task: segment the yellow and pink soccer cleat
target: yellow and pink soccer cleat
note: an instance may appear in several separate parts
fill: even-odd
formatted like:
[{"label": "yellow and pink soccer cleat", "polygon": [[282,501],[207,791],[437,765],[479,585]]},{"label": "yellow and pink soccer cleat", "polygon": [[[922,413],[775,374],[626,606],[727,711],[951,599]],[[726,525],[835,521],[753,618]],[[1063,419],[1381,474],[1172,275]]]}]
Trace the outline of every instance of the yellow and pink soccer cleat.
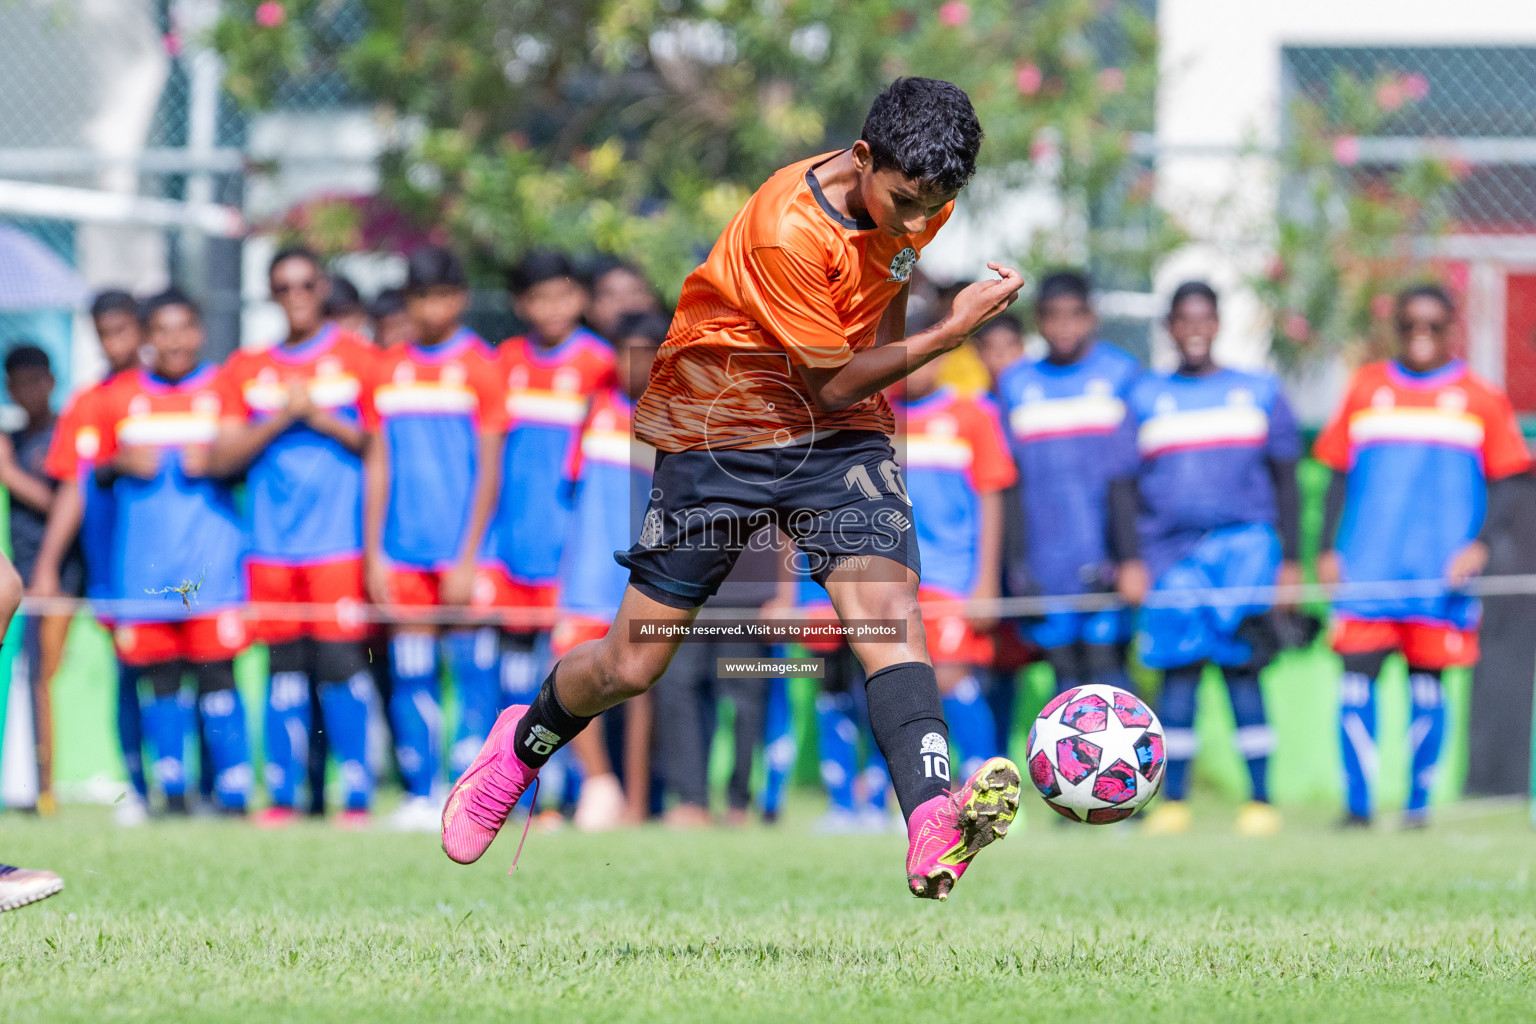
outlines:
[{"label": "yellow and pink soccer cleat", "polygon": [[469,864],[479,859],[491,844],[515,805],[529,787],[536,782],[538,771],[525,765],[513,752],[516,726],[528,709],[528,705],[515,705],[502,712],[473,762],[450,791],[441,820],[442,847],[449,858],[460,864]]},{"label": "yellow and pink soccer cleat", "polygon": [[919,806],[908,821],[909,851],[907,862],[908,885],[915,897],[945,900],[978,851],[1005,835],[1018,810],[1021,776],[1016,764],[1006,758],[994,757],[985,762],[956,792],[934,797]]}]

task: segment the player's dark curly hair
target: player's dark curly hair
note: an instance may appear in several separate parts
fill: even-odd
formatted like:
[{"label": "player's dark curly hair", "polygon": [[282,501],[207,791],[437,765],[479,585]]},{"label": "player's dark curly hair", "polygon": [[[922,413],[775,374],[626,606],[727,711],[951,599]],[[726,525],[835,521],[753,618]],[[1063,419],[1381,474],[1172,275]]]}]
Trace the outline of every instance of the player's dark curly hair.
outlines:
[{"label": "player's dark curly hair", "polygon": [[864,123],[860,138],[871,148],[875,170],[891,168],[941,194],[962,190],[975,173],[977,156],[984,134],[968,96],[958,87],[946,81],[906,76],[893,81],[873,102]]},{"label": "player's dark curly hair", "polygon": [[1213,288],[1205,282],[1196,280],[1184,282],[1176,288],[1171,298],[1169,308],[1169,317],[1175,315],[1183,302],[1192,298],[1202,298],[1209,302],[1214,312],[1219,310],[1219,304],[1217,294]]},{"label": "player's dark curly hair", "polygon": [[196,321],[201,322],[203,318],[201,306],[187,294],[177,287],[172,286],[146,299],[140,307],[139,315],[141,324],[148,325],[157,312],[163,309],[180,306],[188,310]]},{"label": "player's dark curly hair", "polygon": [[1091,288],[1091,281],[1084,272],[1070,269],[1063,269],[1050,272],[1041,278],[1035,298],[1035,306],[1038,311],[1047,303],[1055,299],[1064,297],[1077,299],[1086,305],[1090,304]]},{"label": "player's dark curly hair", "polygon": [[1456,313],[1456,305],[1448,291],[1438,283],[1426,282],[1403,289],[1397,296],[1395,301],[1394,318],[1399,321],[1403,319],[1407,305],[1415,299],[1424,298],[1430,299],[1440,304],[1448,316],[1454,317]]},{"label": "player's dark curly hair", "polygon": [[131,294],[124,290],[116,289],[108,289],[96,294],[90,305],[90,313],[93,318],[98,318],[112,312],[125,312],[137,318],[139,311],[139,303]]}]

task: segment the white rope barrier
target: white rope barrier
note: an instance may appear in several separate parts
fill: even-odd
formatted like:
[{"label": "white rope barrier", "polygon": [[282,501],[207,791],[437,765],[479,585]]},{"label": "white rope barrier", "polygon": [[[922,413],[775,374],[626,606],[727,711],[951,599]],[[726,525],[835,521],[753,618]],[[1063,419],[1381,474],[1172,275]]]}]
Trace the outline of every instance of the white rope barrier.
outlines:
[{"label": "white rope barrier", "polygon": [[[1299,584],[1150,591],[1142,607],[1189,609],[1373,601],[1412,598],[1434,598],[1453,593],[1473,597],[1536,595],[1536,574],[1476,577],[1457,589],[1444,580],[1348,582],[1330,586],[1309,583]],[[235,606],[246,620],[310,622],[339,620],[348,624],[400,624],[450,626],[496,625],[515,630],[544,629],[572,616],[611,621],[617,610],[570,610],[557,608],[440,606],[429,608],[373,605],[351,602],[336,604],[264,602]],[[73,597],[26,597],[21,612],[39,616],[72,616],[83,611],[115,621],[168,621],[230,612],[231,607],[203,608],[191,593],[185,608],[179,595],[92,601]],[[1126,607],[1115,593],[1095,593],[1013,597],[980,601],[924,601],[924,611],[934,614],[966,614],[1008,619],[1067,612],[1093,612]],[[759,618],[759,608],[710,607],[701,619]],[[813,618],[815,613],[801,607],[790,618]]]}]

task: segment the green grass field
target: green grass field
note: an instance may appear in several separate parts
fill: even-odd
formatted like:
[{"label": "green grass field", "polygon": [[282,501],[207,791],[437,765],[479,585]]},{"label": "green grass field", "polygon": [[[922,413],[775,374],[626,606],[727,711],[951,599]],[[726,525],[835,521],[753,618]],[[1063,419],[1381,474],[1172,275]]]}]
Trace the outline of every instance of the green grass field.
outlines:
[{"label": "green grass field", "polygon": [[1029,826],[983,856],[947,905],[920,903],[904,894],[900,837],[823,837],[810,834],[811,800],[778,829],[673,833],[656,828],[592,837],[569,832],[531,837],[516,876],[505,874],[515,843],[505,838],[473,869],[449,864],[430,835],[340,834],[317,825],[273,835],[228,822],[194,821],[117,831],[101,809],[68,807],[58,821],[3,819],[0,860],[57,869],[68,879],[63,895],[0,918],[0,997],[6,1021],[192,1020],[845,1021],[1059,1021],[1528,1021],[1536,1016],[1536,847],[1522,807],[1451,807],[1428,833],[1334,834],[1322,814],[1292,813],[1282,838],[1244,841],[1226,833],[1231,807],[1205,802],[1195,834],[1152,841],[1131,830],[1056,826],[1031,798]]}]

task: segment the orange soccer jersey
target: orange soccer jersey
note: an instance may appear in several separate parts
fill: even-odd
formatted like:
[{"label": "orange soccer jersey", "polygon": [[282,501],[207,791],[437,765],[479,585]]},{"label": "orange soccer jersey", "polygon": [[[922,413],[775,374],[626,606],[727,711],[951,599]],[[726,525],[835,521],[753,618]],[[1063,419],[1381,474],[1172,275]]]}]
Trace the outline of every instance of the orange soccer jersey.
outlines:
[{"label": "orange soccer jersey", "polygon": [[855,429],[893,433],[894,421],[884,397],[877,394],[834,413],[818,413],[797,368],[833,368],[845,364],[855,352],[872,346],[885,309],[910,277],[922,250],[952,213],[952,203],[931,219],[921,234],[892,237],[870,221],[844,217],[825,197],[812,171],[838,154],[825,154],[781,169],[748,200],[717,241],[706,262],[686,279],[666,343],[660,348],[647,389],[635,410],[636,435],[660,450],[674,452],[697,448],[743,448],[787,444],[826,430]]}]

